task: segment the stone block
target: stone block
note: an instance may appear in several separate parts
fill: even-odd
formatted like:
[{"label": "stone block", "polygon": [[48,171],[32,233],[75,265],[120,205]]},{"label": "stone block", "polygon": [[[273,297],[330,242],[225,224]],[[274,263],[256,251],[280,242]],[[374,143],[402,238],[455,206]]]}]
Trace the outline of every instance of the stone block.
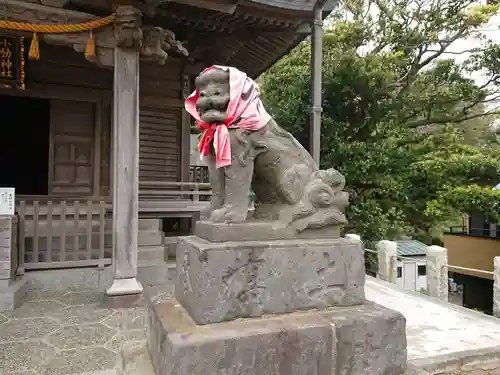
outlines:
[{"label": "stone block", "polygon": [[215,323],[245,317],[257,317],[267,314],[290,313],[298,310],[319,309],[335,306],[363,304],[364,300],[364,285],[365,277],[363,251],[360,242],[343,238],[333,239],[222,242],[210,242],[194,236],[180,238],[177,253],[176,297],[198,324]]},{"label": "stone block", "polygon": [[179,237],[177,236],[168,236],[164,238],[164,242],[166,251],[167,257],[174,258],[176,255],[176,251]]},{"label": "stone block", "polygon": [[[393,374],[404,373],[406,366],[407,355],[406,328],[406,321],[403,315],[397,312],[372,303],[367,303],[361,306],[349,308],[348,312],[341,310],[333,310],[318,313],[334,326],[337,360],[332,374],[338,375],[363,374],[369,375],[376,373],[376,369],[388,369],[383,374]],[[374,372],[368,371],[367,362]]]},{"label": "stone block", "polygon": [[139,264],[146,262],[153,262],[155,261],[159,263],[166,261],[166,250],[164,246],[160,245],[155,245],[153,246],[144,246],[138,248],[138,260]]},{"label": "stone block", "polygon": [[298,234],[291,227],[277,221],[272,222],[260,221],[249,221],[242,223],[214,223],[206,221],[197,221],[194,233],[195,235],[203,239],[213,242],[238,241],[252,241],[281,240],[303,238],[307,239],[336,238],[340,238],[340,227],[329,227],[315,230],[310,229]]},{"label": "stone block", "polygon": [[138,233],[138,246],[141,247],[146,246],[163,245],[163,233],[157,230],[140,230]]},{"label": "stone block", "polygon": [[201,326],[196,325],[183,308],[173,300],[155,306],[149,320],[149,346],[156,374],[167,375],[237,375],[280,375],[331,374],[332,362],[333,334],[328,322],[312,315],[290,315],[279,317],[252,319]]},{"label": "stone block", "polygon": [[137,278],[143,286],[147,286],[164,285],[168,280],[168,265],[163,259],[162,261],[142,262],[138,265],[138,273]]},{"label": "stone block", "polygon": [[[336,308],[325,315],[317,311],[299,312],[277,316],[271,316],[205,325],[197,325],[182,306],[175,299],[149,306],[148,345],[156,375],[355,375],[399,375],[404,373],[406,361],[405,332],[405,321],[401,315],[380,307],[369,304],[362,307]],[[361,332],[351,332],[352,327]]]},{"label": "stone block", "polygon": [[139,219],[138,226],[139,231],[144,230],[154,230],[158,231],[161,230],[161,220],[159,219]]},{"label": "stone block", "polygon": [[15,279],[15,275],[18,263],[17,232],[17,216],[0,216],[0,279],[4,280]]},{"label": "stone block", "polygon": [[19,277],[15,280],[0,280],[0,312],[11,311],[19,307],[22,303],[26,295],[29,288],[29,281],[27,277],[23,276],[24,277]]},{"label": "stone block", "polygon": [[11,279],[11,273],[12,275],[11,268],[11,264],[10,260],[8,261],[0,261],[0,280],[7,280]]}]

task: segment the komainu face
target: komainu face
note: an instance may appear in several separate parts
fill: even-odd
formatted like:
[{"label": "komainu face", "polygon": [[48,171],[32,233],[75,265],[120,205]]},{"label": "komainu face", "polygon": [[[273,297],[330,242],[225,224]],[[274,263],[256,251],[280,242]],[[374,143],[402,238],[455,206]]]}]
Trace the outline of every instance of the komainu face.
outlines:
[{"label": "komainu face", "polygon": [[216,123],[221,124],[226,120],[226,113],[230,98],[229,72],[219,69],[212,69],[205,72],[196,78],[195,83],[196,88],[199,90],[199,97],[196,104],[197,110],[201,118],[205,123],[212,124]]}]

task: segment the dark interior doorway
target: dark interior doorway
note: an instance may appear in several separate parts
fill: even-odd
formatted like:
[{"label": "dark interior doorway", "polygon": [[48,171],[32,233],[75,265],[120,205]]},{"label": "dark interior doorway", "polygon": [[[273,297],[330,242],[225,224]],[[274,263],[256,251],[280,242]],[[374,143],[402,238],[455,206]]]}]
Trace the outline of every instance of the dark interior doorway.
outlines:
[{"label": "dark interior doorway", "polygon": [[50,116],[50,104],[49,100],[0,95],[1,130],[0,143],[0,155],[2,162],[0,173],[0,187],[15,187],[17,195],[48,195]]}]

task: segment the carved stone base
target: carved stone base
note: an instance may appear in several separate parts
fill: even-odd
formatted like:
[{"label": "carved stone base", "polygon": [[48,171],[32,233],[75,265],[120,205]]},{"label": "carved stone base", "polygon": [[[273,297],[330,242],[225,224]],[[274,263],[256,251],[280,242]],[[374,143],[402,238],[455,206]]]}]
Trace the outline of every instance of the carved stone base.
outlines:
[{"label": "carved stone base", "polygon": [[399,375],[405,372],[407,359],[405,327],[405,319],[401,314],[374,304],[320,311],[298,312],[290,314],[205,325],[197,325],[175,299],[151,306],[149,310],[148,345],[156,375],[332,375]]},{"label": "carved stone base", "polygon": [[180,238],[177,250],[177,266],[176,297],[195,321],[199,324],[213,323],[248,317],[259,317],[265,314],[277,314],[294,312],[298,310],[322,309],[334,306],[346,306],[364,303],[364,286],[365,276],[363,250],[359,241],[342,238],[333,239],[220,242],[211,242],[195,236]]},{"label": "carved stone base", "polygon": [[139,281],[135,278],[130,278],[126,279],[114,279],[112,284],[106,291],[106,296],[115,296],[134,295],[139,294],[143,292],[143,288]]},{"label": "carved stone base", "polygon": [[309,229],[297,234],[293,228],[285,224],[278,221],[249,221],[242,223],[214,223],[207,221],[197,221],[194,235],[212,242],[235,241],[279,240],[303,238],[305,239],[336,238],[340,237],[341,226],[330,226],[319,229]]}]

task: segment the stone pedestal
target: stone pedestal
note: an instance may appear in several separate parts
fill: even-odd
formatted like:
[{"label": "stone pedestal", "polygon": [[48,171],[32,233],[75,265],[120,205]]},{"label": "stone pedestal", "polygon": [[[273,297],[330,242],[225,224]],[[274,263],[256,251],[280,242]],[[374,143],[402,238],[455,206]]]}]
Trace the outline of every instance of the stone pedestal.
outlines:
[{"label": "stone pedestal", "polygon": [[19,255],[17,230],[18,232],[18,220],[17,216],[0,216],[0,312],[12,310],[20,305],[26,293],[26,283],[27,279],[22,277],[18,277],[17,274],[19,263],[18,255]]},{"label": "stone pedestal", "polygon": [[294,239],[282,228],[265,227],[258,223],[247,223],[238,225],[199,223],[195,236],[181,238],[177,250],[177,276],[175,298],[149,306],[149,347],[156,375],[398,375],[404,373],[406,366],[406,348],[405,319],[401,314],[364,301],[365,272],[362,246],[360,240],[343,238]]},{"label": "stone pedestal", "polygon": [[299,310],[319,309],[335,306],[346,306],[364,303],[364,284],[365,278],[363,254],[360,242],[341,238],[335,239],[220,242],[210,242],[195,236],[180,238],[177,250],[177,267],[176,298],[198,324],[214,323],[247,317],[257,317],[267,314],[289,313]]},{"label": "stone pedestal", "polygon": [[237,320],[215,324],[197,325],[182,306],[175,299],[151,306],[149,313],[148,345],[156,375],[345,375],[399,375],[406,371],[406,348],[405,319],[401,314],[370,303],[358,306],[320,310]]}]

